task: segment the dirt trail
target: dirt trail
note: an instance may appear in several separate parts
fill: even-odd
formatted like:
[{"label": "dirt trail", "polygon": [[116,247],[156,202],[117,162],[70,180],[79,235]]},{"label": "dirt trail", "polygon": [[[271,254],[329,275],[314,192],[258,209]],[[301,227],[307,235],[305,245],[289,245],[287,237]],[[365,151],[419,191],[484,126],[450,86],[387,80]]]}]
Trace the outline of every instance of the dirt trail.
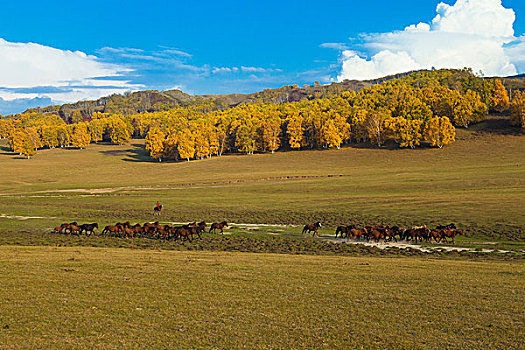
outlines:
[{"label": "dirt trail", "polygon": [[12,219],[19,220],[38,219],[53,219],[56,217],[49,217],[31,216],[24,216],[12,215],[0,214],[0,218]]},{"label": "dirt trail", "polygon": [[431,247],[420,246],[420,245],[403,242],[372,242],[360,241],[341,239],[337,239],[332,237],[326,236],[321,236],[322,239],[336,243],[341,243],[370,246],[375,247],[382,249],[397,248],[404,249],[408,248],[418,250],[429,253],[430,252],[442,250],[443,251],[456,251],[460,252],[465,251],[474,252],[491,253],[489,252],[505,253],[510,252],[506,250],[488,249],[477,250],[473,248],[461,247],[446,246],[446,245]]}]

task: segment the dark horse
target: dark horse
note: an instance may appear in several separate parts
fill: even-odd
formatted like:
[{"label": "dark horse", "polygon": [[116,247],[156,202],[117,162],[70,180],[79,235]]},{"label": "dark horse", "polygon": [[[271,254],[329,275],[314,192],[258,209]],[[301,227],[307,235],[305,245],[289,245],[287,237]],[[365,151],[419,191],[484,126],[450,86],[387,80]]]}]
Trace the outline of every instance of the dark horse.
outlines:
[{"label": "dark horse", "polygon": [[162,211],[163,206],[161,203],[161,205],[154,207],[154,215],[161,215],[161,211]]},{"label": "dark horse", "polygon": [[338,226],[335,233],[335,237],[336,239],[340,232],[341,239],[342,238],[347,237],[351,229],[356,229],[356,226],[354,225],[349,225],[347,226]]},{"label": "dark horse", "polygon": [[98,223],[92,223],[90,224],[84,224],[80,225],[81,230],[80,231],[81,234],[83,230],[87,235],[89,232],[89,235],[94,234],[94,230],[97,228],[98,230]]},{"label": "dark horse", "polygon": [[318,232],[317,234],[318,228],[322,227],[320,222],[317,222],[313,224],[309,224],[305,225],[302,231],[302,234],[309,233],[313,231],[313,236],[318,236]]},{"label": "dark horse", "polygon": [[451,229],[457,229],[456,225],[453,223],[446,225],[440,225],[436,226],[437,231],[438,230]]},{"label": "dark horse", "polygon": [[219,229],[223,234],[223,228],[228,226],[227,222],[226,221],[222,221],[224,222],[216,223],[211,224],[211,226],[209,230],[209,234],[210,233],[213,231],[214,234],[217,229]]}]

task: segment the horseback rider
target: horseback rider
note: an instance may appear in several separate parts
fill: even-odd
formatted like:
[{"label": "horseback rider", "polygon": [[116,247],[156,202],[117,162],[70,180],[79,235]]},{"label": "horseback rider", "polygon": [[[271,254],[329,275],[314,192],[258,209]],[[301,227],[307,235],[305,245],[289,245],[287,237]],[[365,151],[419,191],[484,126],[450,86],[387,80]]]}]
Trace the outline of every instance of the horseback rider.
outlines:
[{"label": "horseback rider", "polygon": [[160,207],[160,203],[158,200],[156,203],[157,208],[158,207]]}]

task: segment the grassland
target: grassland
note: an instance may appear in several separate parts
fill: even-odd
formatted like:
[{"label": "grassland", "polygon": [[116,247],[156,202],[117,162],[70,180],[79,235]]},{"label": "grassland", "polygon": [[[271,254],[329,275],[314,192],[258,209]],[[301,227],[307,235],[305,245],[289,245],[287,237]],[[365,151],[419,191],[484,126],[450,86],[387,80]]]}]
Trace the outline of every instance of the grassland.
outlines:
[{"label": "grassland", "polygon": [[[0,343],[0,348],[328,348],[380,348],[403,349],[430,348],[521,348],[524,332],[525,161],[525,136],[495,117],[468,130],[458,130],[457,142],[441,150],[431,149],[406,150],[347,146],[340,150],[285,152],[247,156],[233,155],[193,162],[157,163],[146,155],[141,139],[122,146],[99,144],[84,150],[60,149],[40,151],[32,160],[21,159],[7,150],[4,141],[0,141]],[[322,220],[321,235],[332,234],[334,226],[347,223],[437,224],[455,222],[468,233],[457,244],[478,249],[488,247],[513,251],[504,254],[425,252],[409,249],[383,249],[334,243],[300,236],[302,223]],[[234,225],[225,236],[208,235],[194,243],[151,240],[57,235],[46,232],[63,221],[98,222],[101,226],[118,221],[153,221],[152,208],[157,199],[164,204],[162,222],[216,221],[259,224],[252,226]],[[284,226],[265,226],[260,223],[288,224]]]},{"label": "grassland", "polygon": [[506,121],[494,117],[468,130],[459,129],[455,143],[443,149],[424,149],[409,150],[390,147],[379,149],[364,146],[322,151],[279,152],[274,154],[231,155],[199,161],[172,163],[159,163],[151,160],[146,154],[141,140],[133,140],[130,144],[119,146],[99,144],[84,150],[58,149],[41,151],[31,160],[20,159],[4,147],[0,155],[2,174],[0,181],[0,215],[40,216],[44,219],[16,220],[0,217],[0,233],[23,231],[40,233],[64,221],[95,221],[106,224],[124,220],[139,221],[152,220],[152,207],[158,199],[165,205],[164,221],[226,220],[231,222],[301,224],[311,221],[322,221],[328,233],[337,225],[348,223],[388,223],[401,225],[457,223],[466,231],[469,240],[490,238],[522,241],[525,236],[525,135],[507,126]]},{"label": "grassland", "polygon": [[222,348],[376,348],[407,349],[424,348],[519,349],[524,337],[524,262],[483,262],[436,260],[414,258],[330,257],[211,252],[178,252],[101,248],[17,247],[0,247],[0,348]]}]

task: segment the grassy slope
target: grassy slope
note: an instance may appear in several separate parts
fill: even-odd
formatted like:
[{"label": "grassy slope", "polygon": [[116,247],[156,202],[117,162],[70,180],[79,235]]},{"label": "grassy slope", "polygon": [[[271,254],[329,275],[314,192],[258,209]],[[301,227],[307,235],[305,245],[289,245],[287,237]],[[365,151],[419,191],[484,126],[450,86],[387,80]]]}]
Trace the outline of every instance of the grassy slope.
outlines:
[{"label": "grassy slope", "polygon": [[473,348],[519,348],[525,335],[523,326],[524,262],[473,262],[402,258],[370,258],[324,257],[260,254],[196,252],[160,252],[145,250],[39,247],[0,247],[0,347],[5,348],[189,348],[322,348]]},{"label": "grassy slope", "polygon": [[[20,221],[0,218],[0,231],[17,230],[41,231],[63,221],[74,220],[107,223],[124,220],[138,221],[151,220],[151,208],[157,199],[165,205],[164,220],[187,221],[195,219],[210,221],[220,219],[237,222],[302,224],[306,221],[321,221],[330,227],[352,221],[371,223],[384,222],[405,225],[457,222],[472,235],[489,235],[497,237],[502,233],[507,237],[522,239],[525,225],[525,155],[525,137],[500,127],[501,121],[492,119],[470,130],[458,130],[458,141],[443,149],[419,149],[413,150],[346,147],[340,150],[285,152],[248,156],[232,155],[200,161],[173,163],[152,162],[144,152],[142,142],[138,139],[125,146],[93,145],[84,150],[42,150],[32,160],[23,160],[6,151],[0,154],[1,177],[0,182],[0,195],[0,214],[53,217],[57,218]],[[108,193],[57,192],[66,189],[98,189],[110,188],[117,191]]]}]

